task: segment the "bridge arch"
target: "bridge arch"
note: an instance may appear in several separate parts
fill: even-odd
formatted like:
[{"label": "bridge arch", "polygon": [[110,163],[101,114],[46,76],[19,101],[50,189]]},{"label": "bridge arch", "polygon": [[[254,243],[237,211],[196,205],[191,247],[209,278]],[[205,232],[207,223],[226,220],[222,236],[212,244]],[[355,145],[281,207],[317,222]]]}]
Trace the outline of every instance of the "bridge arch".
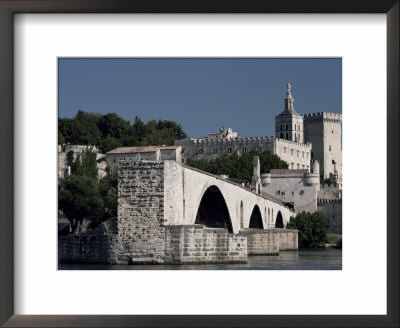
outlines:
[{"label": "bridge arch", "polygon": [[263,229],[263,225],[261,212],[259,206],[257,205],[255,205],[251,214],[249,224],[249,228],[252,228]]},{"label": "bridge arch", "polygon": [[282,211],[278,211],[275,223],[275,228],[284,228],[283,219],[281,212]]},{"label": "bridge arch", "polygon": [[233,228],[231,219],[230,215],[225,199],[220,190],[217,186],[211,184],[205,191],[200,201],[196,215],[195,224],[202,224],[208,227],[219,228],[226,228],[229,232],[233,232]]}]

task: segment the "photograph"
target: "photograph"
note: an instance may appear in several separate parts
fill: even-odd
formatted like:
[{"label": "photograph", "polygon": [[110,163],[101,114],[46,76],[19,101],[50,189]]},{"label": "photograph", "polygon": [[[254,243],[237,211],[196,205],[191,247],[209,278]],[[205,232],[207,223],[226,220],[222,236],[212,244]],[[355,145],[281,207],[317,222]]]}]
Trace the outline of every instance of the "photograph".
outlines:
[{"label": "photograph", "polygon": [[58,270],[342,270],[342,58],[66,58],[60,57],[58,64]]}]

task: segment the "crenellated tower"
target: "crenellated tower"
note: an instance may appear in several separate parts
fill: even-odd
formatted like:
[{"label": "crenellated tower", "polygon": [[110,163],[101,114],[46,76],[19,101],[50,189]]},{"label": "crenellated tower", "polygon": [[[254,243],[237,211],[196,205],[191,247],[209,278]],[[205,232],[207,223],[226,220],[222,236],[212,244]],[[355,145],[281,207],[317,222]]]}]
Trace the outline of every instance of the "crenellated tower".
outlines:
[{"label": "crenellated tower", "polygon": [[303,117],[294,110],[294,99],[291,93],[291,86],[290,81],[287,84],[286,97],[284,98],[284,102],[285,108],[280,114],[275,117],[275,134],[276,138],[284,139],[300,143],[304,143],[304,138]]}]

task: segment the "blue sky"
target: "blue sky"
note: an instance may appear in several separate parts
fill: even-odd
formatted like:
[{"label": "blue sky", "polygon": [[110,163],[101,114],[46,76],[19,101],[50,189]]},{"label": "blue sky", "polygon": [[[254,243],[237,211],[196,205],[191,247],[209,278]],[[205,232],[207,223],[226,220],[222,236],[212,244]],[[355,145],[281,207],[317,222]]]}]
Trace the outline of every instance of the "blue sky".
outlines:
[{"label": "blue sky", "polygon": [[60,58],[59,63],[59,117],[73,117],[79,109],[103,114],[114,112],[132,122],[136,115],[146,122],[153,119],[173,120],[181,124],[189,137],[201,137],[218,130],[222,126],[231,127],[243,137],[274,135],[274,117],[283,110],[286,85],[287,81],[291,80],[295,111],[301,114],[326,111],[342,113],[342,62],[339,58],[313,59],[224,58],[114,58]]}]

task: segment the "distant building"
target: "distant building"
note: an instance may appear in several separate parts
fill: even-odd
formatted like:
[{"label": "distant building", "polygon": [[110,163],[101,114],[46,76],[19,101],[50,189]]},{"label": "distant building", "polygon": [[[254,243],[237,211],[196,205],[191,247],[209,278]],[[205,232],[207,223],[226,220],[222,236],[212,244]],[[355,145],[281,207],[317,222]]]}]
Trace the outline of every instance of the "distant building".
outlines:
[{"label": "distant building", "polygon": [[152,161],[173,160],[181,163],[182,159],[181,152],[182,150],[180,146],[144,146],[140,147],[120,147],[110,151],[105,154],[106,161],[107,165],[110,169],[111,174],[116,168],[119,160],[129,160],[134,161],[147,160]]},{"label": "distant building", "polygon": [[277,198],[286,203],[290,203],[296,213],[304,211],[313,212],[317,211],[317,202],[320,178],[319,175],[319,166],[318,162],[313,162],[311,172],[304,170],[293,170],[289,169],[285,170],[273,170],[269,173],[261,174],[262,192]]},{"label": "distant building", "polygon": [[301,115],[295,111],[290,82],[288,82],[284,104],[284,110],[275,117],[275,137],[255,137],[243,138],[239,137],[237,132],[233,132],[231,128],[221,128],[219,133],[210,133],[207,137],[199,138],[188,138],[175,140],[175,145],[182,146],[182,161],[184,162],[188,159],[214,159],[223,155],[235,153],[239,155],[252,150],[257,150],[261,152],[267,150],[276,155],[288,163],[290,170],[306,170],[310,173],[310,162],[316,160],[321,164],[320,172],[321,176],[335,180],[341,189],[342,171],[341,130],[342,114],[324,112]]}]

